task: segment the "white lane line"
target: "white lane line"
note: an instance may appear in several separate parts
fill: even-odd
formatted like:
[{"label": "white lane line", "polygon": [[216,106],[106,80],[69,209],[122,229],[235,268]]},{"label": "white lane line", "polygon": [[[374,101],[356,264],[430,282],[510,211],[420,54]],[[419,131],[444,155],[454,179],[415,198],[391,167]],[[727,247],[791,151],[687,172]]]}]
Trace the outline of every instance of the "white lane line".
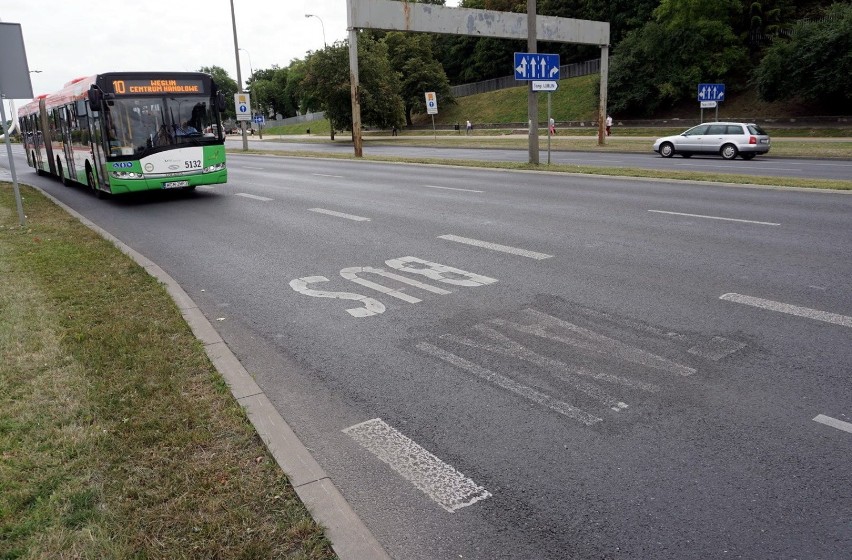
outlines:
[{"label": "white lane line", "polygon": [[342,176],[338,175],[326,174],[312,173],[312,175],[320,177],[337,178],[345,178]]},{"label": "white lane line", "polygon": [[545,259],[554,257],[552,255],[546,254],[484,241],[467,238],[454,235],[440,235],[438,238],[461,243],[493,250],[522,256],[539,260]]},{"label": "white lane line", "polygon": [[312,208],[308,210],[314,212],[348,219],[356,221],[371,221],[371,219],[369,218],[343,213],[325,209],[319,208]]},{"label": "white lane line", "polygon": [[215,188],[213,185],[199,185],[197,188],[204,190],[211,190]]},{"label": "white lane line", "polygon": [[648,212],[665,214],[700,218],[736,222],[757,224],[759,225],[778,226],[782,224],[776,223],[758,221],[739,219],[714,216],[701,215],[668,211],[656,210],[648,210]]},{"label": "white lane line", "polygon": [[603,420],[568,403],[557,399],[528,386],[522,384],[506,376],[497,373],[426,342],[417,343],[418,349],[468,372],[503,389],[541,405],[567,417],[581,422],[588,426]]},{"label": "white lane line", "polygon": [[380,419],[376,418],[342,430],[359,444],[372,453],[450,513],[492,496],[489,492]]},{"label": "white lane line", "polygon": [[830,426],[849,433],[852,433],[852,423],[846,422],[840,420],[820,414],[812,420]]},{"label": "white lane line", "polygon": [[264,170],[266,168],[259,167],[247,166],[243,166],[244,169],[260,170]]},{"label": "white lane line", "polygon": [[721,295],[720,299],[751,306],[793,315],[821,321],[852,328],[852,317],[842,315],[798,306],[735,293],[729,293]]},{"label": "white lane line", "polygon": [[264,197],[246,193],[235,193],[235,196],[239,196],[256,200],[263,201],[273,201],[273,199],[271,198]]},{"label": "white lane line", "polygon": [[455,188],[438,186],[430,185],[423,185],[424,188],[440,189],[447,190],[459,191],[477,193],[482,193],[485,191],[460,188]]}]

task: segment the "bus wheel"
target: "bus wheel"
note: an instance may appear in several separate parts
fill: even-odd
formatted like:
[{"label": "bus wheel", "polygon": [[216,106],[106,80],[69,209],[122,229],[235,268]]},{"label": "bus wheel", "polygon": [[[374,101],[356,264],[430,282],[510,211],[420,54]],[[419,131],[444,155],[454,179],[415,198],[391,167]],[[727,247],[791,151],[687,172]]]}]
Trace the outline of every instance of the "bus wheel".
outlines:
[{"label": "bus wheel", "polygon": [[92,168],[87,165],[86,169],[86,173],[87,181],[89,187],[93,192],[97,199],[101,199],[105,198],[106,193],[99,188],[98,187],[95,180]]},{"label": "bus wheel", "polygon": [[35,153],[31,151],[31,160],[34,164],[36,173],[40,176],[44,175],[44,172],[39,165],[38,161],[36,160]]},{"label": "bus wheel", "polygon": [[65,177],[61,161],[60,161],[58,157],[56,163],[57,167],[57,171],[60,181],[66,186],[70,186],[70,181]]}]

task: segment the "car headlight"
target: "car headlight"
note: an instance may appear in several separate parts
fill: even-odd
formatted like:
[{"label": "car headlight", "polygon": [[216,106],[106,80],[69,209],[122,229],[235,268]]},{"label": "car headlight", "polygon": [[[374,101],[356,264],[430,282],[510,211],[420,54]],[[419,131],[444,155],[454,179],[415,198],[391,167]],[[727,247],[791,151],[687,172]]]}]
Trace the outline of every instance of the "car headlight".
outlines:
[{"label": "car headlight", "polygon": [[221,162],[221,163],[216,164],[206,167],[203,169],[203,173],[209,173],[218,171],[222,170],[226,168],[225,162]]},{"label": "car headlight", "polygon": [[112,177],[118,179],[144,179],[144,174],[135,172],[116,171],[112,171],[111,174]]}]

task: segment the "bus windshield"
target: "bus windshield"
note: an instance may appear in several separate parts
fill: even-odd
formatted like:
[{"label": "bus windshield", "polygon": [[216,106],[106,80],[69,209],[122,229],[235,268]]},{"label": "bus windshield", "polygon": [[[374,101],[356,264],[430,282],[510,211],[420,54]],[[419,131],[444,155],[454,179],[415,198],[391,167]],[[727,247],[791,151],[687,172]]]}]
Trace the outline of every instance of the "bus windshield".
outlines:
[{"label": "bus windshield", "polygon": [[109,156],[140,156],[151,150],[184,145],[198,145],[221,142],[219,135],[218,116],[212,99],[207,96],[146,97],[118,98],[104,104],[104,122],[109,143]]}]

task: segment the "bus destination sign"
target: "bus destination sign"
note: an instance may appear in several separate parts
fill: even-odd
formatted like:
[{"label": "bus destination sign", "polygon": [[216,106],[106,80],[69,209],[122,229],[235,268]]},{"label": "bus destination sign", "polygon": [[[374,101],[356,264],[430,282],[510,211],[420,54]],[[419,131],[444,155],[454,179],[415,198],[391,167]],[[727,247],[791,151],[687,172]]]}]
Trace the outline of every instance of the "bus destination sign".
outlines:
[{"label": "bus destination sign", "polygon": [[173,94],[204,93],[204,87],[203,81],[198,79],[120,79],[112,81],[113,90],[116,95],[130,95]]}]

